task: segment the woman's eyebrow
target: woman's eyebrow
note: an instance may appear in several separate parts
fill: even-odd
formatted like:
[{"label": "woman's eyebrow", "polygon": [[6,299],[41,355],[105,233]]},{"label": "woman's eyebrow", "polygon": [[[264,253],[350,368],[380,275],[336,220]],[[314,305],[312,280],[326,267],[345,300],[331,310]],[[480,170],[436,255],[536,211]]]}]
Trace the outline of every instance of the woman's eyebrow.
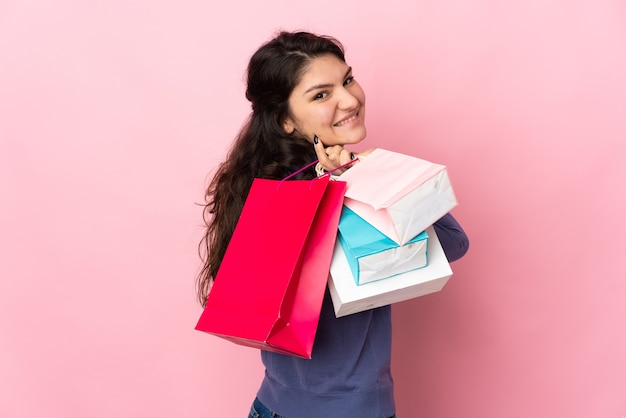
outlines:
[{"label": "woman's eyebrow", "polygon": [[[331,83],[323,83],[325,84],[321,84],[315,85],[307,89],[304,93],[304,95],[305,95],[314,90],[332,87],[334,85]],[[348,78],[352,71],[352,67],[348,67],[348,68],[344,76],[344,81],[347,77]]]}]

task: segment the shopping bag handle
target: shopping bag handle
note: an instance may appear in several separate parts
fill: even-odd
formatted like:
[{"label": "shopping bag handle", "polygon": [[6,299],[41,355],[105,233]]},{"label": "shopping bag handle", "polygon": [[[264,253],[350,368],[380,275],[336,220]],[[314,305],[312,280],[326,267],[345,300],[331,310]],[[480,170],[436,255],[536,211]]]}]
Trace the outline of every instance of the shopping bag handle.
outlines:
[{"label": "shopping bag handle", "polygon": [[314,161],[310,163],[298,170],[289,175],[281,180],[279,186],[285,181],[294,176],[300,173],[314,165],[318,162],[318,160],[314,160]]},{"label": "shopping bag handle", "polygon": [[341,169],[350,165],[359,160],[359,159],[360,158],[356,157],[354,158],[348,162],[333,169],[325,172],[322,174],[317,176],[316,179],[318,179],[328,175],[329,177],[331,174],[331,173],[337,170]]},{"label": "shopping bag handle", "polygon": [[[359,160],[359,158],[357,157],[350,161],[333,169],[328,171],[323,174],[318,176],[311,180],[310,189],[312,186],[312,182],[326,176],[330,176],[332,172],[340,169],[350,165]],[[289,175],[281,180],[277,187],[278,190],[282,186],[283,182],[296,175],[311,167],[319,162],[317,159]]]}]

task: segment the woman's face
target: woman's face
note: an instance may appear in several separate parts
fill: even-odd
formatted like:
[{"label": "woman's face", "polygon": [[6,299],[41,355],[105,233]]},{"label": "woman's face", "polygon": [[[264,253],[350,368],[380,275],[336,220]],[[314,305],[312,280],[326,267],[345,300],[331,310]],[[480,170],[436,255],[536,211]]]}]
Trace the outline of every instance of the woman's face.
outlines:
[{"label": "woman's face", "polygon": [[297,132],[305,136],[312,142],[314,135],[318,136],[324,145],[330,146],[335,145],[354,144],[363,140],[366,135],[366,128],[364,123],[365,113],[365,95],[361,87],[353,77],[351,67],[333,55],[329,54],[313,59],[305,71],[300,82],[294,89],[289,98],[289,104],[291,116],[283,123],[283,127],[287,133]]}]

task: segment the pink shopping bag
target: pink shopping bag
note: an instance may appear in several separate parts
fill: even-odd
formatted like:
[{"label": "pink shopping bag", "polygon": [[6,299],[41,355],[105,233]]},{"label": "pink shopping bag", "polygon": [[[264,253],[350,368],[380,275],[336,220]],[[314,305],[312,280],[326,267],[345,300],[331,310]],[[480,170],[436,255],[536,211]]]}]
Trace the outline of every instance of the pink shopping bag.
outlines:
[{"label": "pink shopping bag", "polygon": [[457,203],[445,166],[410,156],[382,149],[375,149],[360,162],[339,176],[340,180],[347,182],[344,204],[398,244],[404,245],[451,210]]},{"label": "pink shopping bag", "polygon": [[255,178],[205,306],[195,329],[216,335],[238,344],[310,359],[329,271],[346,184],[340,181],[330,181],[330,175],[312,180],[280,181]]}]

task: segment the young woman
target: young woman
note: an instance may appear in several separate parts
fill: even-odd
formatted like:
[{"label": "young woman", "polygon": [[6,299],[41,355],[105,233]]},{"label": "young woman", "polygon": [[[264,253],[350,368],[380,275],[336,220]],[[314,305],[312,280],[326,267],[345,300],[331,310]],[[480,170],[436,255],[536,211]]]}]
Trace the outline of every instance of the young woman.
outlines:
[{"label": "young woman", "polygon": [[[227,158],[218,169],[206,192],[205,219],[207,223],[206,234],[201,244],[202,252],[206,255],[204,267],[198,279],[198,293],[201,304],[205,305],[212,281],[216,274],[254,178],[282,179],[316,159],[320,162],[318,169],[331,170],[350,162],[355,157],[349,147],[365,139],[365,93],[353,76],[352,69],[345,61],[343,48],[336,39],[304,32],[289,33],[283,32],[257,50],[249,61],[246,96],[252,106],[252,114],[232,146]],[[266,372],[248,417],[326,418],[384,418],[396,416],[391,371],[391,307],[387,306],[339,318],[335,317],[330,296],[326,291],[311,360],[264,351],[261,356]],[[449,213],[435,224],[436,231],[449,260],[453,261],[463,256],[468,246],[467,236]],[[296,178],[313,178],[317,173],[312,169],[299,174]]]}]

